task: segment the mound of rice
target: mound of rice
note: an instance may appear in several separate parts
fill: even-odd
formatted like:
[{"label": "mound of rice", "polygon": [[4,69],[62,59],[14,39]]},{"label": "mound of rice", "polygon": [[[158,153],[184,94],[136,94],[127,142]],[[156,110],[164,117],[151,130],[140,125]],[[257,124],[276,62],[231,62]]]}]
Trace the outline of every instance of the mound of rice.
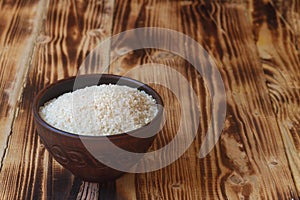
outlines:
[{"label": "mound of rice", "polygon": [[49,124],[56,128],[64,131],[81,135],[112,135],[130,131],[139,128],[148,123],[154,118],[158,111],[156,102],[151,95],[146,94],[146,93],[135,88],[131,88],[127,86],[113,85],[107,85],[91,86],[68,93],[62,95],[45,103],[44,106],[41,106],[39,112],[40,116]]}]

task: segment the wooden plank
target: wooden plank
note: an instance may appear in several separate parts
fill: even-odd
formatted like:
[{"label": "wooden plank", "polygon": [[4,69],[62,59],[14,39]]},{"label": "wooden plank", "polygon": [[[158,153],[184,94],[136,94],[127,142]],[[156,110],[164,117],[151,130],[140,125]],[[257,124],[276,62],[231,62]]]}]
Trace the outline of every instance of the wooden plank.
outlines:
[{"label": "wooden plank", "polygon": [[280,129],[290,167],[298,192],[298,196],[300,196],[300,134],[300,83],[300,59],[299,55],[300,39],[300,5],[298,1],[266,2],[257,1],[254,5],[253,18],[253,23],[255,27],[255,32],[256,44],[258,48],[260,57],[262,61],[270,97],[276,117],[277,122]]},{"label": "wooden plank", "polygon": [[[62,199],[73,198],[80,189],[81,180],[75,179],[67,170],[63,168],[50,156],[41,143],[33,125],[33,117],[31,113],[32,105],[32,101],[37,92],[45,86],[60,79],[76,74],[79,66],[91,50],[101,41],[110,36],[112,21],[113,1],[81,1],[69,0],[67,1],[51,0],[45,10],[46,15],[43,19],[43,25],[36,41],[30,69],[22,97],[18,106],[18,111],[12,129],[11,138],[7,150],[7,155],[3,162],[3,166],[0,175],[0,199]],[[85,185],[90,183],[81,183]],[[91,68],[89,71],[95,70]]]},{"label": "wooden plank", "polygon": [[14,119],[16,105],[23,88],[23,84],[29,65],[29,59],[32,54],[34,40],[36,37],[39,25],[39,20],[35,20],[41,18],[42,13],[38,11],[39,5],[38,0],[23,1],[25,0],[21,0],[17,1],[1,1],[0,4],[0,72],[1,75],[0,80],[0,94],[1,98],[0,107],[0,128],[1,132],[0,137],[0,168],[1,170],[2,163],[11,131],[11,127]]},{"label": "wooden plank", "polygon": [[[200,171],[191,169],[200,167],[196,160],[198,152],[191,150],[180,159],[171,165],[163,169],[153,172],[144,174],[128,175],[117,180],[116,184],[118,199],[198,199],[202,196],[197,192],[201,192]],[[178,18],[180,15],[180,4],[185,4],[189,2],[181,2],[151,1],[147,2],[131,1],[116,1],[115,14],[115,25],[113,28],[113,34],[130,29],[146,26],[154,27],[157,26],[176,30],[180,30],[181,24]],[[205,91],[203,80],[193,80],[193,76],[196,76],[196,72],[189,65],[188,70],[181,66],[188,66],[186,62],[181,58],[170,53],[158,50],[142,50],[133,52],[120,58],[113,63],[110,68],[110,73],[120,74],[132,77],[147,83],[149,77],[153,78],[158,77],[162,71],[158,71],[154,72],[150,70],[141,74],[137,73],[127,73],[136,66],[148,63],[158,63],[171,67],[186,77],[191,82],[195,82],[193,86],[201,90],[198,94],[202,94],[201,103],[200,103],[203,108],[203,116],[207,116],[206,110],[207,96],[202,92]],[[179,104],[174,95],[169,91],[157,85],[151,85],[160,93],[164,100],[166,113],[167,123],[161,134],[155,141],[152,150],[162,147],[168,143],[176,133],[179,123],[174,116],[181,116]],[[177,77],[172,77],[167,75],[165,78],[166,83],[170,83]],[[184,96],[189,96],[187,88],[181,88],[180,91]],[[204,127],[201,125],[198,132],[203,132]],[[128,17],[123,18],[124,14]],[[169,41],[165,41],[167,45]]]},{"label": "wooden plank", "polygon": [[[296,187],[292,176],[289,170],[290,166],[285,152],[285,148],[268,93],[262,66],[260,62],[252,35],[251,24],[244,6],[239,6],[235,4],[210,4],[175,2],[147,1],[147,3],[134,1],[116,1],[115,20],[113,34],[133,28],[148,26],[156,26],[175,29],[189,35],[201,43],[214,58],[220,71],[227,90],[227,104],[228,108],[225,126],[220,140],[213,151],[206,157],[200,160],[196,157],[210,116],[209,109],[209,102],[203,81],[191,67],[177,57],[158,50],[135,51],[118,59],[110,68],[110,72],[127,75],[142,80],[159,75],[154,73],[141,74],[127,73],[136,66],[149,62],[165,64],[179,71],[185,76],[196,90],[204,119],[201,123],[196,140],[186,153],[173,164],[163,169],[153,172],[135,175],[134,184],[127,185],[128,190],[117,194],[125,200],[133,197],[132,191],[134,190],[138,199],[293,199],[298,199]],[[166,102],[167,118],[176,121],[176,116],[181,116],[178,112],[178,104],[172,102],[176,99],[164,89],[155,86]],[[171,133],[176,129],[176,125],[167,123],[162,135],[155,140],[154,149],[167,143],[172,137]],[[132,184],[132,176],[121,178],[117,181],[117,191],[124,191],[118,189],[128,181]],[[182,94],[185,94],[185,88],[181,88]],[[173,77],[169,77],[166,81],[170,81]]]},{"label": "wooden plank", "polygon": [[[202,171],[190,169],[198,169],[202,166],[196,161],[198,153],[192,148],[187,152],[181,158],[171,165],[158,171],[144,174],[137,174],[134,180],[132,175],[120,178],[117,182],[118,197],[121,199],[132,199],[136,196],[137,199],[198,199],[206,197],[213,196],[213,191],[205,195],[202,189],[206,185],[205,181],[200,179]],[[124,30],[124,26],[127,29],[143,26],[156,26],[178,30],[182,30],[180,17],[180,9],[182,5],[187,5],[186,2],[167,2],[153,1],[142,4],[138,2],[128,2],[125,5],[117,1],[116,4],[117,13],[122,13],[126,11],[131,10],[128,14],[128,21],[124,20],[116,14],[116,21],[114,29],[114,33]],[[204,119],[210,118],[208,105],[209,99],[205,92],[203,80],[194,77],[199,77],[193,68],[187,64],[184,60],[167,52],[156,50],[149,50],[145,52],[137,51],[129,55],[122,57],[111,66],[111,72],[124,74],[137,65],[149,62],[163,64],[172,68],[179,72],[187,78],[192,86],[196,88],[198,96],[201,96],[200,100],[201,114]],[[178,121],[175,116],[181,116],[180,108],[175,96],[169,91],[156,85],[153,85],[162,96],[164,100],[167,116],[167,123],[165,128],[155,141],[153,149],[162,147],[168,143],[172,138],[178,127]],[[139,74],[125,74],[138,79],[146,81],[148,77],[157,77],[162,71]],[[203,133],[207,122],[203,121],[199,128],[199,134]],[[198,150],[202,138],[198,138],[193,145]],[[187,88],[181,88],[180,91],[184,96],[190,96],[186,92]],[[165,81],[170,82],[176,78],[168,76]],[[122,186],[127,184],[127,189],[123,191]],[[166,44],[171,41],[165,41]],[[119,24],[123,24],[122,28]]]},{"label": "wooden plank", "polygon": [[[197,38],[204,40],[203,44],[214,55],[215,59],[222,63],[222,67],[219,66],[222,76],[227,88],[228,115],[227,120],[228,123],[224,130],[221,141],[221,149],[219,157],[223,157],[223,164],[231,171],[224,174],[223,178],[225,191],[221,191],[223,195],[236,193],[236,197],[270,199],[297,199],[298,197],[294,183],[289,170],[290,166],[284,151],[284,146],[278,125],[275,120],[276,118],[272,111],[271,102],[269,98],[264,76],[253,39],[251,25],[247,16],[247,12],[243,7],[235,6],[220,7],[215,4],[209,4],[202,7],[194,7],[199,13],[197,22],[201,22],[198,27],[203,27]],[[206,31],[208,26],[212,28]]]}]

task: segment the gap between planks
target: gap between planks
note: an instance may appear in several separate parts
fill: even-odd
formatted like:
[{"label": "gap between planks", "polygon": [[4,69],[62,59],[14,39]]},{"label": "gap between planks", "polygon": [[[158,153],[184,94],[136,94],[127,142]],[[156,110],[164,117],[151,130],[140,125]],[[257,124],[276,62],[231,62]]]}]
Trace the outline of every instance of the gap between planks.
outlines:
[{"label": "gap between planks", "polygon": [[4,159],[5,161],[7,150],[9,144],[15,120],[16,116],[17,117],[19,109],[18,105],[20,102],[23,92],[27,78],[28,73],[30,69],[32,59],[35,47],[35,43],[37,39],[42,26],[42,22],[46,15],[49,3],[49,0],[43,0],[45,1],[40,1],[38,5],[38,10],[35,22],[33,23],[34,29],[30,38],[27,44],[26,48],[28,51],[28,55],[23,58],[22,63],[23,64],[24,62],[24,67],[23,74],[20,74],[19,83],[17,87],[18,91],[16,95],[16,102],[13,109],[13,114],[11,118],[7,123],[7,125],[8,123],[10,128],[9,133],[6,139],[6,143],[3,152],[2,156],[0,151],[1,160],[0,167],[0,172],[1,172],[3,164]]}]

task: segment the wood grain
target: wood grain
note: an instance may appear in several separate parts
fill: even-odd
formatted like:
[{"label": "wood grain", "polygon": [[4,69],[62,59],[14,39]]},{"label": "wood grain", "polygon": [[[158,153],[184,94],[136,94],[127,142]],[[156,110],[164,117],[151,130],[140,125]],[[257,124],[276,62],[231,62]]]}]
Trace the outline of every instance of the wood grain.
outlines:
[{"label": "wood grain", "polygon": [[12,124],[15,116],[17,102],[22,92],[24,80],[26,76],[29,65],[29,61],[32,54],[34,39],[36,36],[38,29],[39,20],[35,20],[41,18],[43,12],[39,11],[40,7],[38,1],[33,0],[27,1],[19,0],[21,1],[10,1],[6,2],[4,1],[0,2],[0,19],[1,17],[0,26],[0,72],[1,76],[0,89],[1,100],[0,107],[0,127],[1,131],[0,138],[0,156],[1,160],[0,167],[1,170],[4,155],[7,149],[7,145],[12,129]]},{"label": "wood grain", "polygon": [[[78,1],[72,0],[68,1],[50,0],[49,5],[40,10],[46,14],[40,27],[41,30],[36,38],[34,53],[30,62],[30,69],[23,94],[18,105],[18,111],[12,129],[11,137],[7,149],[7,155],[3,161],[3,165],[0,177],[0,199],[60,199],[73,198],[76,192],[76,197],[80,189],[81,180],[74,179],[73,175],[54,161],[41,143],[33,125],[33,117],[31,113],[31,104],[36,93],[45,86],[59,79],[76,74],[79,67],[89,52],[102,40],[109,36],[112,23],[112,15],[113,1]],[[94,196],[89,193],[87,196],[79,193],[78,199],[94,199],[99,196],[97,191]],[[84,182],[82,187],[90,184]]]},{"label": "wood grain", "polygon": [[[196,160],[198,152],[191,150],[185,153],[183,157],[171,165],[163,169],[150,173],[125,176],[117,180],[116,184],[118,199],[199,199],[202,194],[196,194],[201,191],[200,172],[197,170],[189,170],[194,168],[199,169],[200,167]],[[196,82],[192,85],[201,91],[198,93],[203,95],[199,103],[203,113],[203,116],[207,116],[207,96],[203,93],[205,90],[203,80],[197,79],[193,80],[193,77],[198,76],[194,69],[181,58],[170,53],[158,50],[138,50],[121,57],[112,64],[110,68],[110,72],[124,75],[132,77],[147,83],[151,78],[157,82],[163,80],[159,78],[164,71],[154,71],[149,68],[144,73],[130,72],[134,67],[147,63],[154,64],[162,64],[172,68],[177,71],[191,82]],[[115,18],[115,25],[113,29],[113,35],[129,29],[146,26],[159,27],[181,30],[181,24],[178,19],[180,15],[180,2],[149,1],[144,3],[136,1],[116,1]],[[181,115],[179,102],[171,91],[157,85],[152,85],[162,96],[164,100],[167,121],[165,126],[154,143],[152,150],[165,146],[175,135],[179,125],[179,120]],[[169,85],[174,81],[176,82],[178,77],[172,75],[165,72],[164,83]],[[188,97],[187,88],[183,87],[179,89],[182,95]],[[199,132],[204,132],[205,124],[201,124],[199,128]],[[126,12],[126,20],[121,16]],[[190,127],[186,132],[191,132]],[[167,44],[171,41],[163,41]],[[122,188],[126,184],[126,190]],[[200,143],[198,138],[196,143]],[[119,47],[122,48],[122,42]],[[152,163],[146,163],[148,166]],[[192,102],[184,102],[190,104]]]},{"label": "wood grain", "polygon": [[[246,10],[240,6],[227,6],[226,8],[213,4],[192,7],[199,12],[199,24],[200,32],[197,36],[199,40],[203,39],[203,43],[206,49],[213,54],[216,59],[222,63],[222,67],[219,66],[224,81],[227,88],[228,116],[228,123],[223,133],[221,141],[221,149],[219,158],[223,158],[222,163],[228,170],[221,179],[221,185],[223,185],[222,195],[235,196],[232,194],[236,193],[236,197],[270,199],[297,199],[298,197],[294,182],[289,170],[289,164],[285,153],[285,149],[279,127],[275,121],[276,117],[273,113],[271,102],[266,89],[264,74],[257,54],[256,47],[252,39],[251,25],[247,19]],[[212,30],[207,31],[207,27],[211,27]]]},{"label": "wood grain", "polygon": [[258,48],[260,57],[262,61],[269,93],[278,125],[281,132],[290,167],[298,192],[298,196],[300,196],[300,139],[299,135],[300,131],[299,127],[300,119],[300,67],[299,49],[300,41],[300,33],[299,18],[300,6],[297,1],[271,2],[265,2],[257,1],[254,6],[253,19],[253,23],[255,27],[255,34],[256,44]]},{"label": "wood grain", "polygon": [[[0,104],[0,199],[176,199],[300,199],[300,77],[300,51],[300,3],[296,0],[286,1],[264,0],[169,1],[157,0],[142,1],[132,0],[117,1],[99,0],[65,0],[26,1],[20,0],[6,1],[0,3],[0,93],[2,97]],[[116,181],[102,185],[82,181],[60,166],[48,153],[35,131],[31,109],[32,100],[38,91],[45,86],[60,79],[77,74],[81,63],[80,73],[102,72],[106,70],[111,73],[126,75],[145,82],[151,81],[177,86],[180,77],[173,73],[173,69],[185,78],[193,90],[183,84],[177,89],[184,98],[183,104],[171,90],[158,84],[150,84],[160,93],[164,100],[166,113],[166,123],[150,150],[157,150],[169,143],[174,137],[180,125],[182,104],[191,105],[196,104],[201,117],[198,129],[187,127],[186,132],[196,134],[195,140],[186,152],[176,161],[167,167],[153,172],[138,174],[127,174]],[[211,117],[218,117],[212,113],[211,98],[219,92],[213,78],[214,91],[210,95],[206,82],[194,68],[184,59],[170,52],[157,49],[147,49],[135,50],[123,56],[121,52],[129,48],[124,40],[117,41],[112,50],[109,43],[103,48],[100,56],[88,56],[98,43],[114,34],[140,27],[161,27],[179,31],[191,37],[200,43],[213,58],[222,76],[227,92],[227,114],[221,138],[209,155],[202,159],[198,159],[198,153],[205,136]],[[193,49],[186,45],[181,41],[168,38],[161,42],[168,46],[175,42],[180,44],[184,50],[195,53]],[[108,69],[102,68],[110,62],[110,56],[119,55]],[[208,62],[207,58],[199,53],[199,61],[205,66]],[[191,106],[187,113],[191,116],[196,116],[197,109]],[[160,159],[168,160],[174,152],[171,151]],[[176,146],[180,147],[188,141],[184,138]],[[169,68],[157,70],[152,70],[163,65]],[[150,165],[154,162],[147,162],[143,165]],[[196,94],[197,98],[193,98],[192,91]]]},{"label": "wood grain", "polygon": [[[225,127],[220,140],[213,151],[205,158],[200,160],[196,157],[207,122],[203,122],[198,132],[199,136],[190,148],[181,158],[171,165],[165,168],[154,172],[135,175],[135,189],[132,183],[128,187],[129,191],[136,189],[136,199],[259,199],[298,199],[297,190],[292,176],[289,170],[290,166],[285,150],[280,129],[277,123],[267,88],[264,73],[253,38],[251,28],[251,23],[244,5],[210,3],[149,1],[145,3],[134,1],[116,1],[116,7],[113,34],[132,28],[147,26],[156,26],[170,28],[181,31],[199,41],[214,58],[221,73],[227,90],[227,103],[228,109]],[[191,67],[182,67],[187,65],[177,57],[171,56],[158,50],[148,50],[144,51],[135,51],[125,56],[120,57],[110,68],[111,72],[128,75],[141,80],[146,80],[150,77],[154,78],[159,75],[154,73],[134,74],[130,73],[131,68],[146,63],[160,63],[170,66],[179,71],[189,80],[193,88],[197,88],[204,116],[209,116],[205,87],[203,82]],[[157,139],[154,147],[166,144],[170,140],[176,126],[167,124],[163,132],[164,136]],[[171,107],[173,100],[165,89],[157,89],[166,101],[166,108]],[[128,181],[132,182],[132,176],[120,178],[117,182],[117,190]],[[173,113],[167,113],[168,119],[178,120],[176,116],[180,116],[175,106]],[[118,193],[122,199],[131,199],[134,195],[129,192]],[[127,15],[125,19],[121,16]]]}]

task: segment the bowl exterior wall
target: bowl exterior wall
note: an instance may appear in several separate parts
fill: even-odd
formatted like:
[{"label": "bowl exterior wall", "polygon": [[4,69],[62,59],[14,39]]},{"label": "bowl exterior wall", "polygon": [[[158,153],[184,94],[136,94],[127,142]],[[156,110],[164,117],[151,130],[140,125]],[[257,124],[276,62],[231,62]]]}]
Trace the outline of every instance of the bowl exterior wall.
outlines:
[{"label": "bowl exterior wall", "polygon": [[[160,129],[163,116],[163,112],[161,110],[152,122],[139,129],[130,132],[130,134],[122,134],[105,137],[103,136],[80,136],[64,132],[54,128],[42,120],[38,113],[39,107],[48,101],[64,93],[72,91],[76,82],[78,77],[73,77],[58,82],[49,86],[41,91],[37,96],[34,102],[33,111],[36,128],[42,142],[57,162],[70,171],[75,175],[87,181],[98,182],[105,182],[113,180],[121,176],[124,172],[113,169],[98,161],[104,158],[108,162],[112,161],[123,168],[128,169],[134,166],[144,154],[142,154],[138,157],[134,156],[134,159],[126,154],[118,152],[111,146],[111,142],[115,145],[127,151],[138,153],[146,153],[156,137],[156,134]],[[83,88],[95,84],[105,84],[110,83],[114,84],[118,82],[120,78],[119,76],[105,74],[98,82],[99,75],[86,75],[79,77],[80,83],[79,88]],[[163,108],[163,104],[159,95],[148,86],[134,80],[122,77],[121,84],[140,88],[155,98]],[[150,133],[150,137],[141,138],[133,136],[146,135]]]}]

